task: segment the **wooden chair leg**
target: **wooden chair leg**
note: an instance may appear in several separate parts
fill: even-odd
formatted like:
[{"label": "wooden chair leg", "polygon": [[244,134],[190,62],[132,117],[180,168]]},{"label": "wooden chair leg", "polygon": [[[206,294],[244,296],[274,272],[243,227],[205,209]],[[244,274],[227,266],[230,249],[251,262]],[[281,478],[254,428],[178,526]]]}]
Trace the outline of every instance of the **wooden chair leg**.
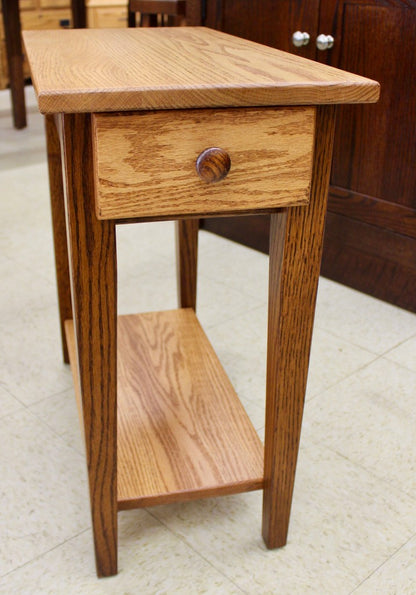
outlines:
[{"label": "wooden chair leg", "polygon": [[317,288],[319,275],[332,150],[335,115],[335,106],[317,107],[315,154],[310,203],[307,207],[290,208],[271,216],[270,243],[269,316],[266,403],[265,455],[264,471],[265,485],[263,501],[263,537],[268,548],[275,548],[285,545],[287,538],[306,386]]},{"label": "wooden chair leg", "polygon": [[196,310],[197,276],[198,244],[199,219],[190,219],[176,221],[177,268],[178,290],[178,299],[180,306],[184,308],[189,307]]},{"label": "wooden chair leg", "polygon": [[141,13],[140,16],[140,27],[157,27],[158,25],[158,15],[156,14],[149,14]]},{"label": "wooden chair leg", "polygon": [[87,24],[86,11],[86,7],[85,0],[71,0],[72,23],[74,28],[86,28]]},{"label": "wooden chair leg", "polygon": [[116,265],[115,223],[111,221],[99,221],[95,215],[94,200],[91,120],[89,114],[62,115],[65,164],[65,181],[68,223],[68,233],[74,316],[74,326],[78,356],[79,383],[81,391],[92,518],[97,571],[98,576],[109,576],[117,573],[117,354]]},{"label": "wooden chair leg", "polygon": [[136,13],[133,11],[128,11],[128,26],[129,28],[133,28],[136,27]]},{"label": "wooden chair leg", "polygon": [[69,363],[69,358],[64,325],[65,321],[73,318],[72,312],[69,268],[65,214],[65,205],[62,172],[61,150],[57,127],[53,116],[47,115],[45,119],[46,136],[51,204],[51,211],[55,259],[58,299],[63,356],[64,363]]},{"label": "wooden chair leg", "polygon": [[19,7],[17,0],[2,0],[2,7],[6,48],[6,52],[8,65],[14,125],[16,129],[21,129],[27,126],[24,89],[23,56],[21,38],[21,31]]}]

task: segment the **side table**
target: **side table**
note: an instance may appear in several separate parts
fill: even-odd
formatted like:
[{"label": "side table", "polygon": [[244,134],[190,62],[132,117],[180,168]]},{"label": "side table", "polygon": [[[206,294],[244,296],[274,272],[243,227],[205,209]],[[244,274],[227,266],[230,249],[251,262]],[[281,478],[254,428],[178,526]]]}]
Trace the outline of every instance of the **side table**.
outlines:
[{"label": "side table", "polygon": [[[24,39],[40,110],[46,117],[57,279],[65,361],[71,360],[85,440],[97,571],[99,577],[117,573],[117,511],[162,503],[263,489],[263,538],[270,549],[286,544],[300,433],[321,253],[336,107],[338,103],[375,102],[380,90],[375,82],[206,28],[41,31],[25,31]],[[261,443],[196,318],[197,247],[198,217],[258,213],[271,213],[268,338],[265,446]],[[180,308],[174,311],[116,317],[116,227],[119,223],[177,219]]]}]

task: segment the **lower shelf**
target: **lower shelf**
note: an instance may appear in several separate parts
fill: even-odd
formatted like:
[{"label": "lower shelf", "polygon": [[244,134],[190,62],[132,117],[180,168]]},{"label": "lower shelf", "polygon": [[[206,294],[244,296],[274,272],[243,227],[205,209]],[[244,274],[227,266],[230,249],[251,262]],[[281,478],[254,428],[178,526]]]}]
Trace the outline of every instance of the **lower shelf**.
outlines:
[{"label": "lower shelf", "polygon": [[[117,460],[118,506],[119,510],[259,489],[263,488],[263,446],[193,311],[189,308],[171,311],[120,316],[118,320],[118,419]],[[77,361],[72,321],[67,322],[67,338],[72,366]]]}]

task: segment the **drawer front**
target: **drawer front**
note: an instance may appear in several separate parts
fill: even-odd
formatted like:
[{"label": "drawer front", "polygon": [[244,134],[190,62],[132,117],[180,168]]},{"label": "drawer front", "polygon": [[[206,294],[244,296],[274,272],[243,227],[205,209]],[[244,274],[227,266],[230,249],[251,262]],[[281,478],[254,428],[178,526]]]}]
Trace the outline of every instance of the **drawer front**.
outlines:
[{"label": "drawer front", "polygon": [[44,10],[40,11],[30,11],[21,13],[21,25],[23,30],[42,29],[53,29],[66,28],[70,25],[72,18],[71,10],[69,9]]},{"label": "drawer front", "polygon": [[66,8],[70,8],[71,4],[71,0],[40,0],[40,8],[43,9]]},{"label": "drawer front", "polygon": [[[309,197],[314,139],[315,107],[296,107],[292,108],[259,108],[192,110],[99,114],[93,115],[93,140],[95,159],[95,184],[97,216],[101,219],[146,218],[167,218],[266,211],[290,205],[307,204]],[[220,181],[209,183],[200,178],[196,170],[196,164],[201,152],[212,147],[218,147],[228,154],[232,163],[227,176]]]},{"label": "drawer front", "polygon": [[5,42],[4,40],[0,40],[0,90],[5,89],[9,83],[8,70]]},{"label": "drawer front", "polygon": [[128,15],[127,6],[114,6],[110,7],[101,7],[87,8],[87,20],[89,28],[118,28],[127,27],[127,19]]},{"label": "drawer front", "polygon": [[32,10],[37,8],[37,5],[36,0],[19,0],[19,9],[22,10]]}]

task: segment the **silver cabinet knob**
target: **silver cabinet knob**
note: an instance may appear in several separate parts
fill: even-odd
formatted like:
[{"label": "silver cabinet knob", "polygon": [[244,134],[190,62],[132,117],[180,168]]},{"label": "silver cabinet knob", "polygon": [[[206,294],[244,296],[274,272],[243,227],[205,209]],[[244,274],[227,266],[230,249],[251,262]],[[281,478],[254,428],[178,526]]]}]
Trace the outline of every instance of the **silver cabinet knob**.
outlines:
[{"label": "silver cabinet knob", "polygon": [[296,31],[292,36],[292,42],[295,47],[300,47],[305,46],[309,43],[310,39],[310,35],[306,32]]},{"label": "silver cabinet knob", "polygon": [[334,44],[334,38],[330,35],[321,34],[317,37],[316,42],[317,49],[322,51],[327,50],[332,48]]}]

